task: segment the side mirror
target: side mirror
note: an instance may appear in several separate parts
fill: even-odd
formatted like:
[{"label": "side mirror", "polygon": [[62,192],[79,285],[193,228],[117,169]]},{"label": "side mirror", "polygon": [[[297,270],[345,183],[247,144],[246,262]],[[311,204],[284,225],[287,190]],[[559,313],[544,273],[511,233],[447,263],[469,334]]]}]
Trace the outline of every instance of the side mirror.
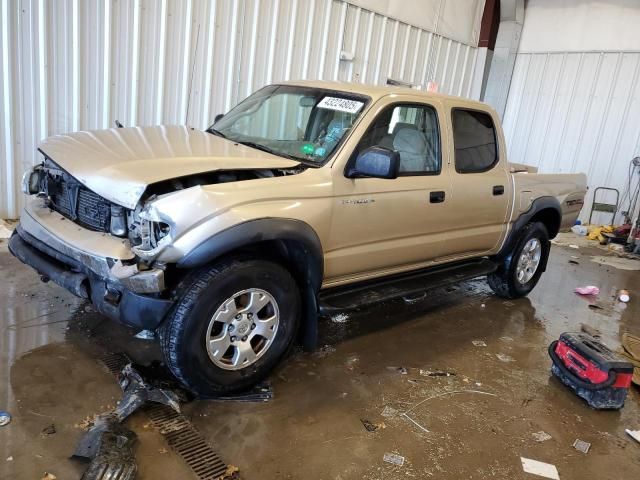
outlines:
[{"label": "side mirror", "polygon": [[214,118],[214,123],[218,123],[217,122],[224,117],[224,114],[217,114]]},{"label": "side mirror", "polygon": [[393,179],[397,178],[399,169],[400,159],[399,153],[385,148],[374,146],[360,152],[355,161],[347,173],[347,178],[355,178],[366,177],[388,179]]}]

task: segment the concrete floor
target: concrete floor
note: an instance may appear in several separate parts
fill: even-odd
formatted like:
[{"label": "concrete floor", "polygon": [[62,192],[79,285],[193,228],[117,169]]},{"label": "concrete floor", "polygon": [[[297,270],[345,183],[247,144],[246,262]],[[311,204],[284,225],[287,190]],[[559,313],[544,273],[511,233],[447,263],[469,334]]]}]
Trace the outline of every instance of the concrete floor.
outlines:
[{"label": "concrete floor", "polygon": [[[296,479],[495,478],[500,479],[537,478],[522,472],[520,456],[555,464],[563,480],[590,478],[640,478],[640,446],[623,433],[625,428],[640,429],[640,390],[633,388],[622,412],[599,412],[592,410],[549,375],[548,344],[563,331],[578,330],[583,322],[602,330],[605,342],[615,349],[623,332],[640,333],[640,261],[626,266],[637,270],[626,270],[593,262],[590,257],[604,252],[554,246],[548,270],[530,297],[509,302],[493,297],[482,279],[465,283],[456,288],[431,292],[427,299],[408,305],[401,301],[322,321],[321,330],[323,349],[313,354],[295,353],[271,378],[276,398],[265,404],[217,403],[197,400],[185,406],[184,411],[228,463],[239,466],[243,479]],[[41,284],[36,275],[9,255],[0,243],[0,410],[9,410],[14,420],[0,430],[0,479],[40,479],[45,471],[64,479],[79,478],[84,466],[69,459],[84,420],[111,407],[119,399],[119,387],[95,359],[100,350],[127,351],[133,358],[148,359],[159,355],[153,342],[131,339],[131,331],[97,315],[88,306],[53,284]],[[180,459],[166,449],[162,438],[150,428],[145,414],[139,411],[126,424],[140,435],[137,450],[140,479],[192,478]],[[572,293],[575,285],[600,285],[602,310],[588,309],[588,301]],[[632,291],[629,305],[618,304],[609,295],[621,287]],[[385,451],[405,456],[404,466],[395,466],[382,461]],[[570,446],[578,438],[593,444],[588,454],[579,453]],[[381,416],[386,406],[408,414],[420,427],[401,416]],[[450,377],[422,376],[420,370],[456,372]],[[373,433],[364,430],[361,419],[385,425]],[[552,438],[540,444],[531,434],[545,430]],[[56,434],[44,435],[41,430],[54,423]],[[487,346],[474,346],[473,340],[483,340]],[[405,367],[408,374],[400,374],[396,367]],[[579,265],[568,263],[575,256]]]}]

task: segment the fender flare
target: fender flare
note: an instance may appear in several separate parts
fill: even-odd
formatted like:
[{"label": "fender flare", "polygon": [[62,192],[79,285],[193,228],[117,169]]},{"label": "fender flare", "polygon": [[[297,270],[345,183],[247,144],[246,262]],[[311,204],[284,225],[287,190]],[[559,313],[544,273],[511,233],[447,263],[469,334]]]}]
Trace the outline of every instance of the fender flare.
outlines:
[{"label": "fender flare", "polygon": [[538,213],[547,209],[554,209],[558,214],[560,219],[562,219],[562,212],[560,204],[556,197],[548,196],[544,196],[534,200],[528,210],[520,215],[513,223],[511,230],[508,233],[504,243],[496,257],[503,258],[509,256],[518,240],[520,233],[525,225],[530,222],[533,217]]},{"label": "fender flare", "polygon": [[307,276],[315,290],[319,291],[323,276],[323,251],[319,237],[311,226],[301,220],[277,218],[262,218],[244,222],[219,232],[206,239],[176,263],[178,268],[192,268],[201,266],[225,254],[242,247],[269,240],[288,240],[298,242],[305,246],[308,263]]}]

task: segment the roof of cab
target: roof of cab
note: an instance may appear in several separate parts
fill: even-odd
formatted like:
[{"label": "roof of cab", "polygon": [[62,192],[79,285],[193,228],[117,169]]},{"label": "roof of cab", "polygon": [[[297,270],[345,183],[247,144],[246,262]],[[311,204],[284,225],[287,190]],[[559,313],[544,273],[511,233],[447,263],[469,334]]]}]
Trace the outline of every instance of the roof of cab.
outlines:
[{"label": "roof of cab", "polygon": [[309,80],[291,80],[289,81],[278,82],[276,84],[301,86],[334,90],[366,95],[373,99],[377,99],[391,94],[402,95],[422,96],[432,98],[438,98],[452,100],[458,103],[477,107],[482,106],[483,109],[490,108],[487,104],[467,98],[453,96],[400,86],[389,85],[385,86],[363,84],[357,83],[331,81]]}]

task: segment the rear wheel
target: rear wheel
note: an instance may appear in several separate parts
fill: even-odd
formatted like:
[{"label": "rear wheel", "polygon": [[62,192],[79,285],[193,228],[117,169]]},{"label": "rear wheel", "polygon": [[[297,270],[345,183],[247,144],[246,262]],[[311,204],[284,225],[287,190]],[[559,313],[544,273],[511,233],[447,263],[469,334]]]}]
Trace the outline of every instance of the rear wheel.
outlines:
[{"label": "rear wheel", "polygon": [[174,375],[187,387],[195,393],[204,396],[212,396],[230,393],[248,388],[265,378],[290,347],[297,331],[300,312],[300,300],[297,285],[289,272],[276,263],[260,260],[226,260],[195,274],[185,288],[161,331],[161,345],[167,364]]},{"label": "rear wheel", "polygon": [[511,299],[526,296],[537,284],[546,264],[550,249],[550,244],[546,227],[540,222],[532,222],[525,226],[514,249],[503,261],[498,270],[487,277],[488,284],[498,296]]}]

